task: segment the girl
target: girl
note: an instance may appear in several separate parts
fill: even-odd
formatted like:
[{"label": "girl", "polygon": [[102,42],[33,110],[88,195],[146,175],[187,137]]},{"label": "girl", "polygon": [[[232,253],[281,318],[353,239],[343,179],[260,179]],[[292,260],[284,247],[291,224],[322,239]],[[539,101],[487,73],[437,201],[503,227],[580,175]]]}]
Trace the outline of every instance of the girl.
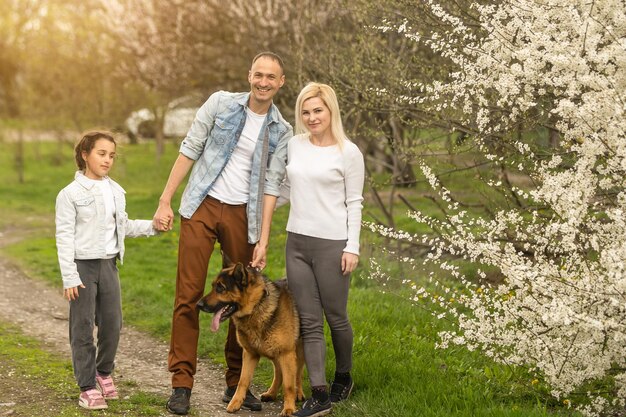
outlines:
[{"label": "girl", "polygon": [[[287,227],[286,262],[288,284],[294,296],[299,314],[306,362],[313,396],[303,404],[302,409],[292,415],[299,417],[320,416],[331,412],[331,403],[347,399],[354,387],[351,376],[353,335],[347,312],[347,305],[350,273],[356,268],[358,262],[364,173],[363,157],[357,146],[346,137],[342,126],[336,94],[330,86],[311,82],[299,94],[296,107],[296,135],[289,141],[288,150],[287,178],[291,203]],[[329,323],[336,357],[335,376],[328,393],[325,369],[324,315]]]},{"label": "girl", "polygon": [[[116,144],[113,134],[103,131],[86,132],[75,148],[75,158],[79,169],[76,173],[74,181],[58,193],[56,201],[56,242],[65,298],[70,302],[69,331],[74,373],[80,390],[79,405],[90,410],[107,408],[106,400],[118,399],[118,393],[111,377],[122,324],[120,287],[116,259],[123,261],[125,236],[151,236],[157,233],[150,220],[129,220],[125,210],[125,190],[107,176],[115,160]],[[94,324],[98,328],[97,349],[94,345],[93,335]]]}]

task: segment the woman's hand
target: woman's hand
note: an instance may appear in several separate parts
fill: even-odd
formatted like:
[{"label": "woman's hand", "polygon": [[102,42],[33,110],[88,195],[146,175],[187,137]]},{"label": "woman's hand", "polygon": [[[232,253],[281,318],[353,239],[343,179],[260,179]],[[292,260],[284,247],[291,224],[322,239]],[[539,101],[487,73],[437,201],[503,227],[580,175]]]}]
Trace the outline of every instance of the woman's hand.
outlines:
[{"label": "woman's hand", "polygon": [[342,270],[343,275],[347,275],[355,270],[359,260],[359,256],[353,253],[343,252],[341,264]]}]

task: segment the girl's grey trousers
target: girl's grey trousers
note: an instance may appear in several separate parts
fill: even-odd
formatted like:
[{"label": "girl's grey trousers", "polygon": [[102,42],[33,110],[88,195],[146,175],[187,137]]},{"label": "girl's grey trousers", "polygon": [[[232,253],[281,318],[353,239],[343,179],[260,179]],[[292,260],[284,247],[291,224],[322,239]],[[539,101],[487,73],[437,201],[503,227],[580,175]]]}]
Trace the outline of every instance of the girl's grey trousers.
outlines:
[{"label": "girl's grey trousers", "polygon": [[[79,295],[77,299],[70,301],[69,328],[69,333],[74,373],[78,385],[82,391],[96,386],[96,372],[105,375],[112,373],[120,336],[122,325],[121,294],[116,258],[109,259],[75,260],[79,275],[85,288],[79,288]],[[97,326],[97,348],[94,342],[94,326]]]}]

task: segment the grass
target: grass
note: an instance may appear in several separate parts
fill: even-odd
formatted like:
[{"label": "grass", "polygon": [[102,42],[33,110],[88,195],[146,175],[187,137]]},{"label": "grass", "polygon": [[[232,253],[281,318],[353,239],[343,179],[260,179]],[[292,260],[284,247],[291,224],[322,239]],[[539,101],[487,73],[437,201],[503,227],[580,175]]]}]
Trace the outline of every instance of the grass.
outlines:
[{"label": "grass", "polygon": [[[12,324],[0,322],[0,374],[4,375],[0,380],[0,402],[5,407],[0,409],[1,415],[44,416],[66,417],[73,416],[88,416],[95,414],[77,407],[78,392],[72,370],[71,362],[45,350],[39,341],[25,336]],[[123,387],[125,392],[134,392],[122,401],[110,401],[108,410],[96,413],[103,416],[152,416],[161,415],[164,399],[155,395],[139,392],[130,385]]]},{"label": "grass", "polygon": [[[334,416],[467,416],[528,417],[571,415],[567,409],[549,399],[544,389],[531,385],[532,377],[524,371],[495,364],[479,353],[457,348],[435,350],[436,333],[449,324],[437,320],[427,311],[411,304],[406,297],[383,293],[366,277],[363,268],[354,274],[348,309],[354,329],[354,374],[356,388],[351,401],[336,407]],[[18,184],[11,163],[12,145],[0,144],[0,193],[12,197],[0,200],[0,229],[12,227],[26,217],[26,227],[39,231],[36,235],[6,248],[4,252],[22,265],[30,274],[60,287],[60,280],[54,243],[53,216],[55,194],[72,180],[74,170],[70,147],[51,144],[27,145],[25,183]],[[127,239],[127,252],[124,265],[120,268],[125,322],[164,340],[169,340],[171,312],[173,303],[177,256],[178,226],[177,222],[173,231],[154,238]],[[122,158],[116,163],[112,175],[127,191],[127,209],[131,218],[151,218],[176,154],[176,148],[169,145],[160,163],[155,163],[153,144],[121,147]],[[288,212],[286,207],[276,211],[266,273],[276,279],[284,275],[284,229]],[[209,331],[210,317],[202,316],[199,355],[223,363],[223,347],[226,325],[215,335]],[[268,385],[271,379],[271,364],[263,359],[255,377],[257,384]],[[328,377],[332,377],[334,358],[327,329],[327,364]],[[219,256],[213,256],[208,276],[212,277],[219,269]],[[364,231],[363,242],[378,242]],[[174,203],[177,207],[181,189]]]}]

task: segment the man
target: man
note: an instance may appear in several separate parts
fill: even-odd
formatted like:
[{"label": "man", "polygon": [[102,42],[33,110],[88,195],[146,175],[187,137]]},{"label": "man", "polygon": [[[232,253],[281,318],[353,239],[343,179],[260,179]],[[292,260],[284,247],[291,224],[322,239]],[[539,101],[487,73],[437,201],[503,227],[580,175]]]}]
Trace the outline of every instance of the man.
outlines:
[{"label": "man", "polygon": [[[173,315],[168,366],[172,376],[172,394],[167,403],[168,412],[186,416],[190,407],[189,403],[197,361],[197,345],[199,334],[199,319],[195,304],[203,296],[209,260],[217,240],[221,249],[233,261],[264,269],[273,212],[279,192],[279,186],[285,171],[287,144],[292,135],[292,128],[282,117],[272,100],[285,81],[283,62],[279,56],[270,52],[262,52],[254,58],[247,77],[251,88],[250,93],[233,93],[222,91],[212,94],[199,110],[187,135],[180,146],[180,153],[173,166],[153,220],[155,227],[164,230],[171,229],[173,224],[172,197],[191,168],[191,174],[182,196],[180,211],[181,219],[175,305]],[[235,327],[230,321],[225,349],[227,366],[226,377],[227,388],[222,401],[229,402],[238,384],[242,361],[242,349],[237,342]],[[242,407],[253,410],[261,410],[261,402],[249,392]]]}]

